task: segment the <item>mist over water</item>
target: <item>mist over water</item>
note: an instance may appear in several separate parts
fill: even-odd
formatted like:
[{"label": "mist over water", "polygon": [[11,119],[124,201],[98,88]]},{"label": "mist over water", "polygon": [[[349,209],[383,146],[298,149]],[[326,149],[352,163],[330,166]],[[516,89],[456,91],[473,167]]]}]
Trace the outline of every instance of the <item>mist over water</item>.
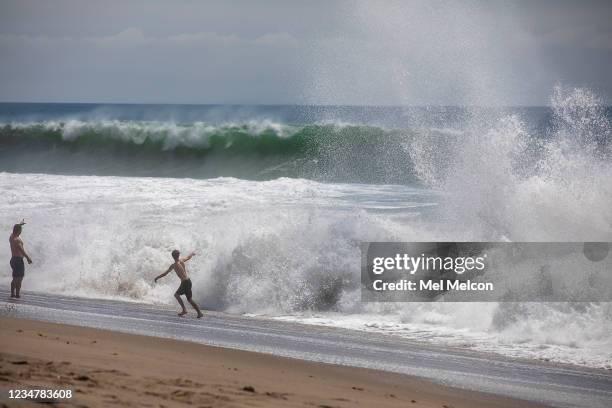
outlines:
[{"label": "mist over water", "polygon": [[485,240],[503,238],[515,241],[608,241],[611,237],[612,208],[609,204],[612,196],[612,173],[610,143],[610,116],[594,94],[588,90],[556,88],[551,100],[553,114],[550,126],[533,134],[518,115],[507,116],[485,127],[482,122],[462,133],[460,137],[448,138],[442,144],[435,138],[418,138],[409,148],[418,176],[431,187],[447,193],[448,200],[443,204],[447,222],[453,222]]}]

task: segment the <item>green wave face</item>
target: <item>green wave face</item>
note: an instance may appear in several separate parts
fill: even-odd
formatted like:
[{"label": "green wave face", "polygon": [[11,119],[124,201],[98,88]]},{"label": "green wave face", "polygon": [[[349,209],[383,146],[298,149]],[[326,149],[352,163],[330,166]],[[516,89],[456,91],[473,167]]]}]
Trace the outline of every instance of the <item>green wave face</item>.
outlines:
[{"label": "green wave face", "polygon": [[56,174],[71,174],[208,178],[225,176],[257,180],[267,180],[282,177],[296,177],[325,181],[410,184],[416,182],[408,145],[415,135],[414,131],[384,129],[380,127],[330,124],[295,126],[270,123],[253,123],[214,125],[204,123],[180,124],[165,122],[126,122],[114,121],[84,122],[72,121],[68,122],[43,122],[24,124],[6,124],[0,128],[0,171],[17,172],[40,172]]}]

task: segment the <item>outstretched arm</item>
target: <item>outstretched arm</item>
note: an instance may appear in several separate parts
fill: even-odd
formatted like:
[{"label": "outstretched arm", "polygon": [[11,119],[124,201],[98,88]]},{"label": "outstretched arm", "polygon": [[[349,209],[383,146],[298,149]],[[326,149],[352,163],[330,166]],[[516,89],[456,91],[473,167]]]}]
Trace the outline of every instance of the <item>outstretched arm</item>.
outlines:
[{"label": "outstretched arm", "polygon": [[172,264],[166,271],[158,276],[154,279],[154,282],[157,282],[157,280],[165,276],[172,270],[173,266]]},{"label": "outstretched arm", "polygon": [[192,252],[189,256],[182,258],[183,263],[184,262],[189,261],[192,257],[196,255],[195,252]]}]

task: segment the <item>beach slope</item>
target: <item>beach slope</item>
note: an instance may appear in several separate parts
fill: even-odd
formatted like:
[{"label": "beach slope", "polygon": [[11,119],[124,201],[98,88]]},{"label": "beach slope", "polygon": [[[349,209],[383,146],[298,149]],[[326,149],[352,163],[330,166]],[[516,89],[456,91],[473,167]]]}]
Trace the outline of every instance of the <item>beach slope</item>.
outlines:
[{"label": "beach slope", "polygon": [[235,407],[252,406],[269,407],[284,406],[340,407],[363,406],[390,407],[535,407],[541,405],[488,394],[450,388],[405,375],[366,369],[311,362],[265,354],[209,346],[188,342],[22,319],[2,317],[0,321],[0,385],[3,403],[9,406],[39,406],[33,402],[9,400],[7,389],[23,388],[70,389],[75,393],[72,399],[59,401],[61,406],[159,406]]}]

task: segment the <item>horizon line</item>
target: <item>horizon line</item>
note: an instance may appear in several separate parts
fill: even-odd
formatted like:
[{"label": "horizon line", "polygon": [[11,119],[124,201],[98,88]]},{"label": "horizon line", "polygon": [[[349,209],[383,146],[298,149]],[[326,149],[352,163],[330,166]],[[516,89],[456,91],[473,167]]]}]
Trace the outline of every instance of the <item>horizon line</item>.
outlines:
[{"label": "horizon line", "polygon": [[[341,107],[368,108],[458,108],[539,108],[549,108],[553,105],[535,105],[527,104],[523,105],[519,104],[513,105],[472,105],[434,104],[397,105],[373,104],[366,104],[362,105],[354,104],[323,104],[291,103],[194,103],[170,102],[166,103],[162,102],[85,102],[33,101],[0,101],[0,105],[4,104],[23,105],[45,104],[68,105],[122,105],[169,106],[229,106],[242,107],[246,106],[253,107]],[[608,104],[601,105],[607,108],[612,106]]]}]

